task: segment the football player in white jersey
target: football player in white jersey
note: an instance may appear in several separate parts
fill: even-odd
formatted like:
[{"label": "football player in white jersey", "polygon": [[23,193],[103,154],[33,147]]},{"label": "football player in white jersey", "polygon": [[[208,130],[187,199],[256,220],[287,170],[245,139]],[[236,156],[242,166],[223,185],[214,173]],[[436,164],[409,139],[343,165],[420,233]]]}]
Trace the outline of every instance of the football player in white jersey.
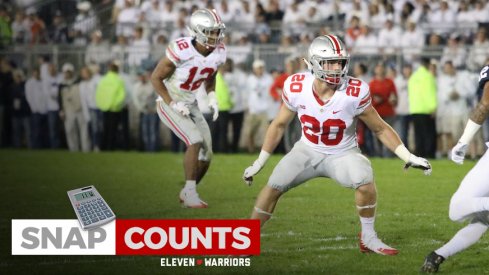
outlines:
[{"label": "football player in white jersey", "polygon": [[283,101],[280,112],[268,128],[262,150],[257,160],[245,170],[243,177],[247,184],[251,184],[254,176],[260,171],[279,142],[288,123],[297,115],[302,125],[302,136],[292,149],[276,166],[266,185],[261,191],[257,199],[251,218],[260,220],[262,225],[271,217],[278,200],[286,191],[310,179],[320,177],[330,178],[342,186],[355,189],[355,200],[361,222],[360,245],[360,252],[373,252],[383,255],[396,255],[398,251],[382,242],[377,236],[374,227],[376,200],[376,191],[371,164],[368,159],[361,154],[357,143],[355,130],[357,118],[361,119],[376,135],[386,147],[397,154],[406,164],[406,168],[411,167],[423,169],[427,175],[431,173],[431,164],[426,160],[411,154],[403,144],[395,131],[385,122],[380,117],[371,104],[371,98],[368,84],[361,80],[347,76],[349,64],[349,56],[343,43],[336,35],[326,35],[315,38],[309,48],[306,62],[311,73],[300,73],[289,76],[285,83],[282,95]]},{"label": "football player in white jersey", "polygon": [[211,136],[209,128],[196,103],[195,94],[203,83],[207,92],[208,103],[213,113],[213,120],[217,120],[218,112],[217,102],[215,94],[215,79],[218,67],[226,61],[226,49],[222,41],[224,37],[225,26],[215,10],[205,9],[200,9],[191,14],[189,30],[193,36],[180,38],[170,42],[166,50],[166,56],[159,63],[152,74],[151,81],[159,97],[157,101],[157,110],[161,120],[166,125],[187,145],[184,160],[185,186],[180,193],[180,201],[188,208],[206,208],[208,204],[201,200],[196,190],[196,186],[205,174],[209,166],[212,157]]},{"label": "football player in white jersey", "polygon": [[[421,270],[422,272],[433,273],[437,272],[441,263],[449,257],[469,247],[477,242],[487,230],[489,225],[489,152],[487,149],[486,152],[473,168],[469,171],[462,181],[458,189],[451,198],[449,209],[449,216],[451,220],[459,222],[470,220],[469,224],[456,233],[454,237],[442,247],[430,253],[426,258]],[[466,125],[465,129],[456,146],[452,149],[451,158],[456,164],[463,164],[468,145],[487,118],[489,113],[489,63],[480,71],[479,84],[477,93],[481,97],[479,102],[473,111]],[[489,146],[489,142],[485,144]]]}]

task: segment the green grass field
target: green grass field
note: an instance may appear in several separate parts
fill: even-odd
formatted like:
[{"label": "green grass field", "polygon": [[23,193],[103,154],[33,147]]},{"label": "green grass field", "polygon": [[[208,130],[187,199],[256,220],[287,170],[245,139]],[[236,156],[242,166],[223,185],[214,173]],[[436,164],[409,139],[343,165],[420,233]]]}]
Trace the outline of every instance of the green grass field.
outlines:
[{"label": "green grass field", "polygon": [[[182,156],[168,153],[149,154],[135,153],[109,153],[91,154],[39,151],[22,151],[0,150],[1,205],[0,210],[0,274],[46,273],[55,274],[133,273],[138,274],[167,273],[177,274],[216,273],[224,274],[235,273],[275,274],[280,273],[325,274],[416,274],[426,254],[450,239],[462,225],[451,222],[447,216],[449,200],[464,175],[476,163],[468,161],[462,167],[447,161],[432,161],[433,173],[431,177],[423,176],[421,170],[403,171],[401,160],[372,159],[379,195],[376,225],[377,233],[384,241],[400,250],[399,256],[391,257],[372,254],[364,255],[359,252],[357,238],[359,223],[354,203],[353,191],[341,187],[326,179],[317,179],[304,184],[286,194],[279,203],[273,218],[262,231],[262,255],[251,258],[251,267],[160,267],[160,257],[74,256],[11,256],[11,219],[74,219],[75,216],[65,191],[91,184],[95,185],[120,218],[162,219],[171,218],[195,219],[230,218],[248,218],[256,196],[281,156],[274,156],[256,178],[253,187],[247,187],[241,180],[242,171],[257,156],[249,155],[217,155],[199,190],[200,196],[210,204],[209,209],[182,209],[178,202],[177,195],[183,184]],[[489,238],[485,235],[480,242],[462,253],[451,258],[441,266],[441,274],[489,274],[488,261]]]}]

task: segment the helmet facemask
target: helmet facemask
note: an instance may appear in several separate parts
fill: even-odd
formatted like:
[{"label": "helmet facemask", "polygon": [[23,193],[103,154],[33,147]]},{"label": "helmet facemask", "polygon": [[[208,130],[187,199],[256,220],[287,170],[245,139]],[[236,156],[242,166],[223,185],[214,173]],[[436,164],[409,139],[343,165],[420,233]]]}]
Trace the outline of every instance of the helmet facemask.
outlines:
[{"label": "helmet facemask", "polygon": [[[349,57],[326,58],[322,58],[318,56],[312,56],[309,61],[304,60],[308,66],[308,69],[311,70],[315,77],[322,81],[332,85],[340,85],[344,83],[346,79],[349,68]],[[328,69],[328,66],[332,66],[334,62],[340,62],[340,69],[334,70]]]},{"label": "helmet facemask", "polygon": [[223,40],[225,36],[224,32],[225,30],[225,26],[222,22],[218,27],[212,28],[208,28],[198,25],[195,31],[195,35],[197,42],[198,42],[203,45],[207,48],[216,48]]}]

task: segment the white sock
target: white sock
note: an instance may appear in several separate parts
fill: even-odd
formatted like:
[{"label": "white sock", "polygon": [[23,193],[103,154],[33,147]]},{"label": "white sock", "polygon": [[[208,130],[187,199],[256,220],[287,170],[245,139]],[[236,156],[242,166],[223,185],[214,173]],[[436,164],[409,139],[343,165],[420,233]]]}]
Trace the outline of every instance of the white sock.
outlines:
[{"label": "white sock", "polygon": [[190,189],[196,189],[196,180],[187,180],[184,188],[185,189],[189,190]]},{"label": "white sock", "polygon": [[362,231],[362,236],[367,235],[375,234],[374,225],[375,220],[375,216],[373,217],[362,217],[360,216],[361,227]]},{"label": "white sock", "polygon": [[488,228],[487,226],[481,223],[471,223],[457,232],[453,238],[447,243],[439,249],[434,251],[439,255],[445,257],[445,259],[467,248],[477,242],[486,231]]}]

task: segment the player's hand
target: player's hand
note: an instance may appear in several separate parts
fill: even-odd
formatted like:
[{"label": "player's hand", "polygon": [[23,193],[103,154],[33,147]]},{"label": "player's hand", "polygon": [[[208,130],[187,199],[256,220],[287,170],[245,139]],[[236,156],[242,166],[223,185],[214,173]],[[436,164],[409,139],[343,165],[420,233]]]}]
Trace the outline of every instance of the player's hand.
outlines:
[{"label": "player's hand", "polygon": [[217,100],[215,96],[215,92],[210,92],[208,95],[208,106],[211,110],[213,113],[213,121],[216,121],[218,117],[219,113],[218,104]]},{"label": "player's hand", "polygon": [[253,181],[253,176],[254,176],[262,169],[263,165],[257,160],[252,165],[245,169],[243,176],[243,179],[248,186],[252,186],[251,185]]},{"label": "player's hand", "polygon": [[407,168],[412,167],[418,169],[424,170],[424,174],[428,176],[431,175],[432,169],[432,167],[430,163],[426,159],[419,157],[418,157],[413,154],[411,154],[409,158],[409,160],[405,165],[404,169],[409,169]]},{"label": "player's hand", "polygon": [[468,145],[460,142],[458,142],[454,147],[451,152],[451,160],[460,165],[462,165],[464,161],[465,156]]},{"label": "player's hand", "polygon": [[190,111],[188,107],[184,102],[178,101],[177,102],[173,101],[170,103],[170,107],[172,108],[178,113],[185,117],[188,117],[190,113]]}]

